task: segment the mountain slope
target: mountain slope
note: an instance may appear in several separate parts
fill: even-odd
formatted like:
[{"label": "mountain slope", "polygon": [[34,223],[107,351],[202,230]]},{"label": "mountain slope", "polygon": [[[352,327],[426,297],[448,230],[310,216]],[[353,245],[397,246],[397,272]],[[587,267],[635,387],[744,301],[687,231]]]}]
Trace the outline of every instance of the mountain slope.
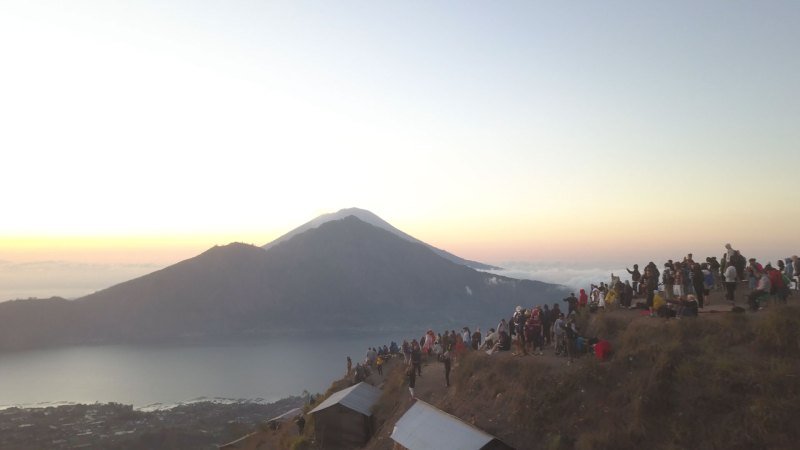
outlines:
[{"label": "mountain slope", "polygon": [[[351,216],[301,233],[265,251],[259,247],[237,244],[215,247],[195,257],[145,276],[122,283],[72,302],[57,302],[57,307],[41,303],[9,302],[15,305],[0,304],[0,349],[42,345],[90,342],[125,342],[146,339],[165,339],[300,332],[338,332],[358,330],[405,329],[432,325],[455,327],[476,323],[488,314],[500,318],[518,304],[551,302],[563,297],[562,287],[539,282],[506,278],[478,271],[442,258],[425,245],[410,242]],[[46,324],[47,332],[36,334],[42,323]],[[25,313],[36,305],[37,314]]]},{"label": "mountain slope", "polygon": [[322,215],[300,226],[269,243],[262,247],[267,250],[278,244],[306,231],[316,228],[327,222],[339,220],[351,216],[353,216],[364,222],[390,232],[410,242],[418,243],[427,246],[439,255],[453,262],[480,270],[496,270],[501,268],[482,263],[461,258],[446,251],[439,249],[409,235],[393,226],[373,213],[367,210],[356,208],[347,208],[336,212]]}]

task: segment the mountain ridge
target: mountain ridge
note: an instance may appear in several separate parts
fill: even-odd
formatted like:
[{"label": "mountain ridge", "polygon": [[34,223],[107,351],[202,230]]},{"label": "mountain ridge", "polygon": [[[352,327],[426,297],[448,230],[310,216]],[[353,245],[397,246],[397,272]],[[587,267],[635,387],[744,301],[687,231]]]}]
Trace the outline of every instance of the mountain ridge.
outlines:
[{"label": "mountain ridge", "polygon": [[[0,350],[55,345],[173,339],[191,339],[288,333],[308,330],[311,323],[318,332],[373,331],[424,325],[461,326],[478,321],[486,314],[509,310],[518,304],[551,302],[562,298],[565,291],[561,286],[528,280],[518,280],[475,270],[442,258],[426,245],[407,241],[384,229],[368,224],[352,215],[298,234],[267,251],[260,247],[239,243],[213,247],[192,258],[72,301],[43,303],[35,301],[0,303]],[[430,317],[442,318],[430,324]]]}]

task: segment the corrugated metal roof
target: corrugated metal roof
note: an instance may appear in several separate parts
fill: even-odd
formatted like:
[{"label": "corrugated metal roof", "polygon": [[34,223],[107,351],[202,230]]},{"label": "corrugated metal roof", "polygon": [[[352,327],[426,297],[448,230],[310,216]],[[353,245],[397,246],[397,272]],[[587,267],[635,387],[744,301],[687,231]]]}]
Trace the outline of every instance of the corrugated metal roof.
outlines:
[{"label": "corrugated metal roof", "polygon": [[267,422],[278,421],[286,421],[294,418],[302,414],[302,408],[294,408],[278,416],[268,420]]},{"label": "corrugated metal roof", "polygon": [[320,411],[336,404],[340,404],[360,413],[369,416],[372,414],[370,410],[372,405],[376,403],[381,394],[380,390],[364,382],[361,382],[351,387],[340,391],[333,394],[310,412],[312,413]]},{"label": "corrugated metal roof", "polygon": [[479,450],[495,438],[491,435],[480,430],[465,422],[422,401],[418,400],[397,422],[390,437],[397,443],[410,450],[434,449],[441,450]]}]

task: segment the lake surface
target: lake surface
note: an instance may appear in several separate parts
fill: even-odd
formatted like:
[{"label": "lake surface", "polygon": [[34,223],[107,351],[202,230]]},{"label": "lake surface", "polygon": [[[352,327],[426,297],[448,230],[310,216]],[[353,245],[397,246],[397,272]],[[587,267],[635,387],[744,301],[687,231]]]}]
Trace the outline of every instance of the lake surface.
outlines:
[{"label": "lake surface", "polygon": [[40,406],[64,402],[84,403],[117,402],[142,407],[154,407],[204,399],[221,401],[233,400],[273,401],[308,390],[313,393],[325,391],[333,380],[344,376],[347,355],[355,362],[362,360],[369,346],[387,345],[393,340],[402,343],[402,335],[373,334],[366,335],[330,338],[289,338],[262,340],[239,340],[216,344],[181,345],[177,344],[87,346],[39,350],[6,354],[0,354],[0,408],[13,405]]}]

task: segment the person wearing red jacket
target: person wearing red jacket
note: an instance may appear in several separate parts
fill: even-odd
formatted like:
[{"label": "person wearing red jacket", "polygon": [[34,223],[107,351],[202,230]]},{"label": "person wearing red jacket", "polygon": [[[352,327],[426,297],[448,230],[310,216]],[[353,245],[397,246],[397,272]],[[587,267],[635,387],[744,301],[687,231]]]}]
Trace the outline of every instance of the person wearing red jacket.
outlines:
[{"label": "person wearing red jacket", "polygon": [[605,361],[610,355],[611,349],[611,345],[607,340],[601,339],[594,347],[594,351],[596,358],[600,361]]},{"label": "person wearing red jacket", "polygon": [[588,296],[584,289],[580,289],[579,300],[578,306],[582,309],[587,306],[588,302]]},{"label": "person wearing red jacket", "polygon": [[770,293],[777,296],[780,301],[785,303],[788,296],[788,290],[783,280],[783,274],[778,270],[772,267],[770,263],[765,268],[766,273],[770,281],[771,287]]}]

